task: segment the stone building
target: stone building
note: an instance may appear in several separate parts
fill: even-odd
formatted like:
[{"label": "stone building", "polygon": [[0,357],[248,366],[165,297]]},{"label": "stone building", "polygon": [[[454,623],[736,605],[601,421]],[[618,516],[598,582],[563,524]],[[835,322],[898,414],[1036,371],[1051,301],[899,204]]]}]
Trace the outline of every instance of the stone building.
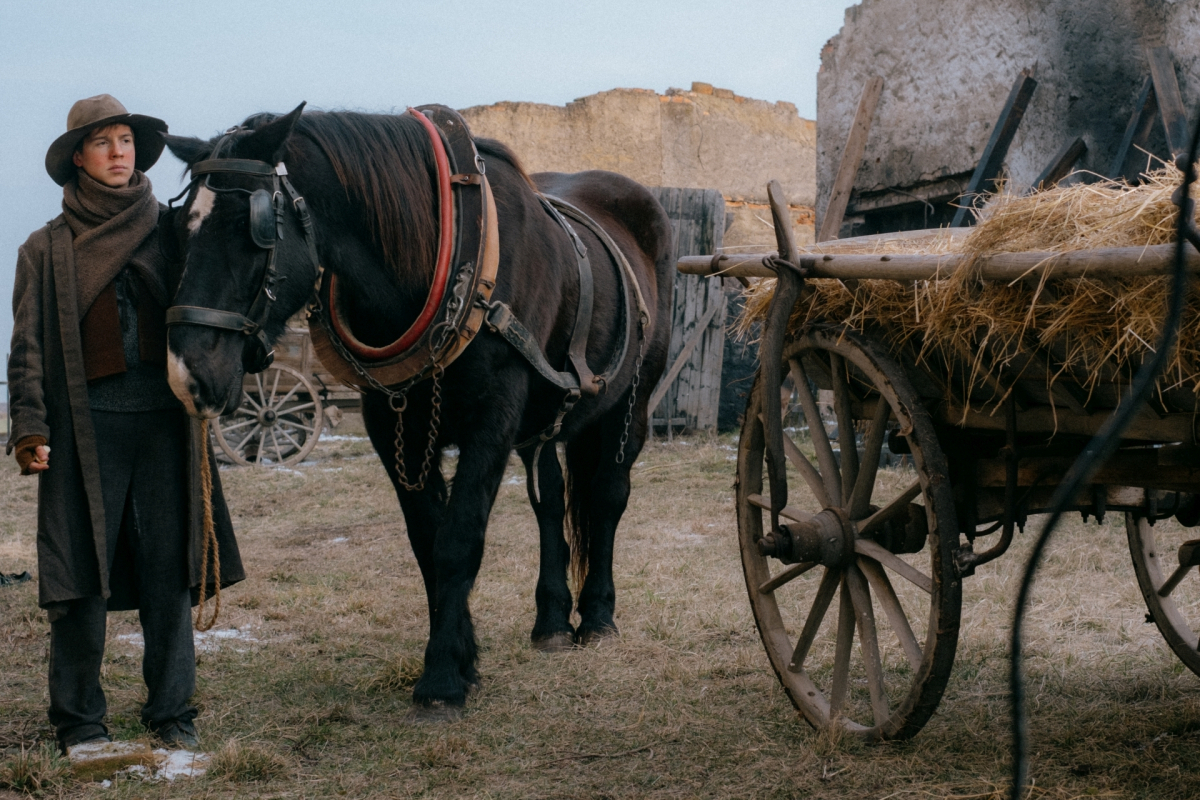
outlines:
[{"label": "stone building", "polygon": [[670,89],[663,96],[646,89],[615,89],[580,98],[563,107],[525,102],[504,102],[462,110],[474,134],[499,139],[513,147],[529,172],[601,169],[619,172],[649,186],[720,190],[726,200],[725,248],[755,245],[775,246],[766,201],[766,183],[777,178],[787,192],[798,242],[813,241],[813,208],[816,191],[814,164],[816,124],[799,116],[793,103],[752,100],[704,83],[693,83],[690,90]]},{"label": "stone building", "polygon": [[[1017,188],[1031,184],[1060,149],[1080,136],[1088,148],[1077,167],[1107,176],[1149,72],[1148,48],[1164,46],[1170,50],[1183,103],[1190,118],[1200,102],[1200,3],[1190,0],[997,0],[985,4],[972,0],[865,0],[847,10],[843,29],[824,47],[818,81],[817,161],[818,217],[822,217],[860,94],[870,77],[881,76],[884,84],[841,234],[880,232],[945,223],[950,204],[965,189],[1016,78],[1022,69],[1031,69],[1038,84],[1007,154],[1007,175]],[[1168,156],[1161,123],[1156,122],[1144,149],[1160,157]],[[1129,156],[1127,172],[1146,167],[1146,154]]]}]

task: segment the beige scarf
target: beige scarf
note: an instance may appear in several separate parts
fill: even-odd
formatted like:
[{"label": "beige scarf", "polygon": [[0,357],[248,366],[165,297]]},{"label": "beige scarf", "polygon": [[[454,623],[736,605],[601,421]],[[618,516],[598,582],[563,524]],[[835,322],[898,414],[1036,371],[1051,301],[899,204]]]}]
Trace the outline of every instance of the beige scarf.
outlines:
[{"label": "beige scarf", "polygon": [[156,234],[159,216],[159,205],[152,192],[151,181],[140,171],[135,171],[128,186],[121,188],[108,187],[79,170],[78,177],[64,185],[63,214],[73,233],[78,309],[81,320],[95,300],[127,264],[135,268],[143,284],[164,308],[169,301],[164,274],[167,263]]}]

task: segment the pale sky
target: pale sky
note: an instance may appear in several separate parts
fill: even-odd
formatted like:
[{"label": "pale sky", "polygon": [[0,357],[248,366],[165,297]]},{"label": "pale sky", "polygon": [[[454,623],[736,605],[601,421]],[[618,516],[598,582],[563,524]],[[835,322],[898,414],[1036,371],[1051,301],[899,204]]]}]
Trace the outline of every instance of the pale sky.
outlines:
[{"label": "pale sky", "polygon": [[[816,77],[822,45],[840,29],[849,0],[610,0],[606,2],[430,0],[320,2],[316,0],[204,0],[182,3],[142,0],[0,0],[0,96],[6,111],[0,137],[0,338],[6,353],[11,334],[11,295],[17,247],[36,229],[60,213],[61,193],[42,166],[48,145],[65,130],[66,115],[73,101],[104,92],[116,96],[130,111],[164,118],[173,134],[209,137],[258,111],[288,111],[305,99],[311,108],[385,112],[432,101],[458,108],[504,101],[529,101],[561,105],[579,97],[618,87],[664,90],[701,80],[751,98],[795,103],[802,118],[816,118]],[[149,175],[162,202],[177,192],[182,165],[166,151]]]}]

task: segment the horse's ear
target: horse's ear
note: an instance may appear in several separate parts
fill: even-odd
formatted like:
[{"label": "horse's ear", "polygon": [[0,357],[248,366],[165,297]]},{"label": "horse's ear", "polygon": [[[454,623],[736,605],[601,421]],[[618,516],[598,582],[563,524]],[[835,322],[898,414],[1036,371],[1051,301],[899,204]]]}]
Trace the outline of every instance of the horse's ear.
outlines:
[{"label": "horse's ear", "polygon": [[193,137],[185,137],[166,134],[164,140],[171,153],[190,166],[206,157],[212,148],[212,143]]},{"label": "horse's ear", "polygon": [[306,104],[305,100],[292,111],[255,130],[245,141],[245,148],[253,155],[264,161],[274,164],[282,160],[286,147],[286,143]]}]

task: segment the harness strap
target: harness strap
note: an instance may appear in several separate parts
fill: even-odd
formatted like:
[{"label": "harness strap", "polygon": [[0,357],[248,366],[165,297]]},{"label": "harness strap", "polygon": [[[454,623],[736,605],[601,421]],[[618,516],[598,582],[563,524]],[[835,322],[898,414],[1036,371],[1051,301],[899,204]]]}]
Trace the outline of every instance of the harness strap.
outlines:
[{"label": "harness strap", "polygon": [[540,202],[567,233],[571,239],[576,255],[579,279],[579,293],[573,330],[568,351],[569,360],[578,378],[579,387],[582,392],[591,395],[598,395],[601,386],[586,363],[586,349],[591,326],[594,301],[594,279],[586,247],[572,226],[546,197],[538,195]]},{"label": "harness strap", "polygon": [[508,305],[502,302],[496,302],[490,306],[486,319],[487,326],[502,337],[546,380],[555,386],[565,391],[581,391],[579,379],[569,371],[558,371],[551,367],[534,335],[517,319]]}]

